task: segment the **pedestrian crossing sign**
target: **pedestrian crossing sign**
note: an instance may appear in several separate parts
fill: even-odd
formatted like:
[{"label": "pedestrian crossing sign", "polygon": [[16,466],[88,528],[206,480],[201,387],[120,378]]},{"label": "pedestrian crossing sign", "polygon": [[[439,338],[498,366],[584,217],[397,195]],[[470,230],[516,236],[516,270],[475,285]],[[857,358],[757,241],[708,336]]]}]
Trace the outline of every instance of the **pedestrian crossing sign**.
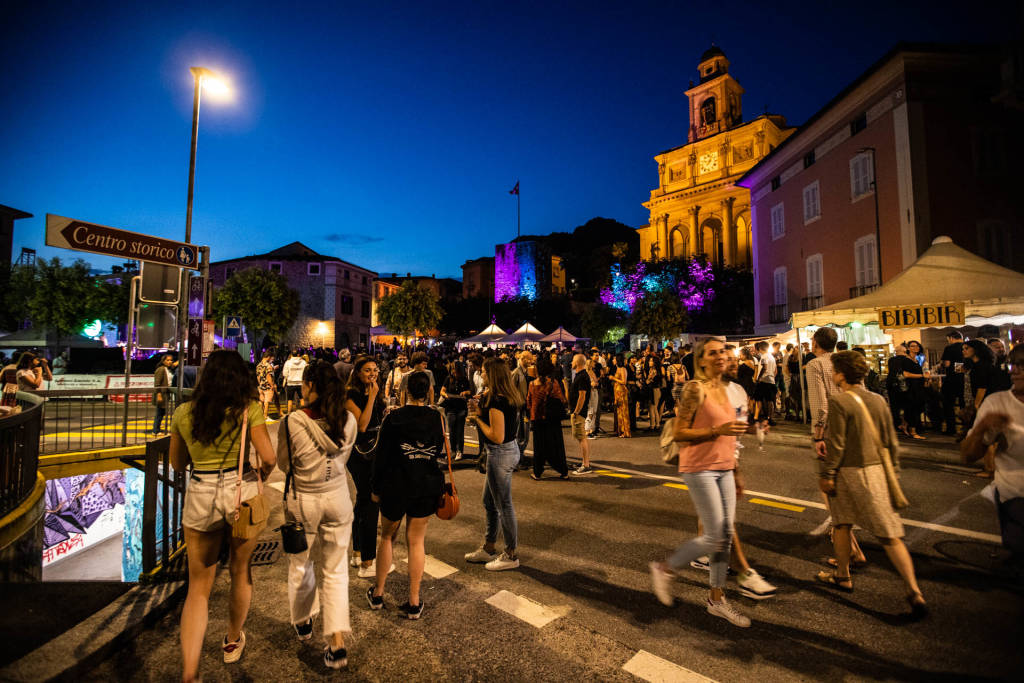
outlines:
[{"label": "pedestrian crossing sign", "polygon": [[240,337],[241,335],[242,318],[239,316],[225,316],[224,336],[227,338]]}]

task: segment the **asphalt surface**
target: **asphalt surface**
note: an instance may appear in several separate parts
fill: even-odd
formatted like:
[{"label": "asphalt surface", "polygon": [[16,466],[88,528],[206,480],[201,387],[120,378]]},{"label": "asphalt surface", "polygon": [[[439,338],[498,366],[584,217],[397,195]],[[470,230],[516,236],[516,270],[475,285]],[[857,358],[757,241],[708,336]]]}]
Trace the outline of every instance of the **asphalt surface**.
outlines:
[{"label": "asphalt surface", "polygon": [[[457,571],[441,578],[424,577],[424,617],[416,623],[399,618],[395,606],[405,601],[407,582],[403,560],[389,581],[384,612],[370,612],[363,596],[371,580],[349,576],[353,632],[347,640],[350,664],[343,674],[322,667],[319,620],[313,641],[301,644],[290,629],[286,593],[287,558],[254,569],[255,595],[247,624],[248,644],[241,662],[230,666],[221,662],[219,644],[226,627],[227,574],[221,571],[212,599],[202,670],[206,681],[350,679],[380,681],[637,680],[666,680],[822,680],[1018,680],[1022,665],[1021,592],[1004,563],[993,506],[977,495],[986,484],[960,465],[948,439],[907,445],[902,482],[912,505],[902,516],[908,521],[906,540],[932,613],[921,622],[910,619],[902,584],[879,545],[867,532],[859,533],[870,564],[854,575],[855,593],[840,594],[812,580],[830,551],[808,440],[798,426],[774,429],[761,452],[753,437],[745,437],[741,463],[750,491],[738,505],[737,529],[753,566],[779,588],[777,596],[758,602],[740,596],[733,582],[726,591],[735,606],[754,621],[750,629],[739,629],[705,612],[707,572],[686,569],[674,585],[676,605],[665,608],[652,597],[647,565],[695,533],[697,520],[686,491],[666,484],[680,483],[673,469],[661,464],[653,432],[629,440],[605,438],[592,441],[592,460],[606,466],[605,473],[564,481],[553,478],[538,482],[519,472],[513,481],[522,567],[494,574],[461,558],[481,543],[485,520],[480,500],[484,477],[465,462],[455,471],[463,508],[454,521],[431,520],[427,534],[427,554]],[[177,609],[91,673],[87,680],[171,680],[180,675]],[[518,602],[518,617],[485,601],[511,599],[502,590],[541,606]],[[546,623],[539,627],[522,620],[535,610]],[[404,542],[396,545],[396,557],[405,558]],[[570,458],[576,453],[575,442],[566,442]]]}]

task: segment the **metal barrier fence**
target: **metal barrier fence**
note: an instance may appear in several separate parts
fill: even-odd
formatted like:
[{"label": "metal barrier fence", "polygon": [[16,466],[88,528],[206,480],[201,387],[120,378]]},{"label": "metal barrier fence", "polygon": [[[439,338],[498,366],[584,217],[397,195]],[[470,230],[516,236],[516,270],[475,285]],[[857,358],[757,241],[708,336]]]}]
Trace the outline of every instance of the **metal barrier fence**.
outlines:
[{"label": "metal barrier fence", "polygon": [[142,572],[138,580],[142,583],[181,578],[187,573],[182,518],[186,486],[185,473],[173,470],[169,459],[170,437],[164,437],[147,442],[144,459],[126,457],[121,460],[130,466],[145,472],[144,486],[141,549]]},{"label": "metal barrier fence", "polygon": [[22,407],[20,412],[0,418],[0,519],[17,508],[33,490],[36,484],[40,437],[42,428],[43,404],[35,397],[22,392],[17,393],[18,404]]},{"label": "metal barrier fence", "polygon": [[[27,392],[43,399],[42,412],[42,431],[40,435],[39,448],[42,455],[84,450],[92,450],[145,443],[154,436],[153,429],[158,410],[152,398],[160,389],[132,387],[133,388],[48,390]],[[175,392],[165,390],[166,414],[161,421],[162,432],[169,430],[170,419],[177,404]]]}]

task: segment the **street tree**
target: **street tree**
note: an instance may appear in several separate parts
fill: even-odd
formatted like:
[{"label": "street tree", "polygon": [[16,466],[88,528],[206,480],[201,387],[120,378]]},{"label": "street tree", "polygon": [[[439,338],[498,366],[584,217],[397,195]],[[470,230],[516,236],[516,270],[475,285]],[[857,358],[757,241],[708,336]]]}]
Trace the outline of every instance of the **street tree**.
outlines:
[{"label": "street tree", "polygon": [[602,304],[596,304],[586,309],[581,316],[581,326],[583,336],[588,337],[596,343],[601,343],[618,340],[611,338],[613,330],[623,329],[626,318],[626,313],[614,307]]},{"label": "street tree", "polygon": [[676,292],[669,288],[664,288],[647,294],[637,302],[629,322],[630,333],[646,335],[652,344],[676,337],[687,327],[688,317]]},{"label": "street tree", "polygon": [[379,322],[392,333],[408,338],[418,332],[422,334],[437,328],[443,315],[438,295],[428,290],[419,287],[413,282],[407,279],[399,290],[386,297],[378,303],[377,313]]},{"label": "street tree", "polygon": [[26,319],[30,318],[28,305],[33,292],[33,285],[35,274],[34,266],[14,265],[7,263],[0,263],[0,330],[9,331],[16,331]]},{"label": "street tree", "polygon": [[[18,273],[18,277],[31,277],[31,290],[27,302],[27,313],[35,328],[41,328],[54,333],[59,343],[61,339],[77,332],[97,317],[92,303],[96,280],[89,274],[89,265],[80,259],[65,267],[58,257],[50,260],[38,259],[34,267]],[[21,271],[21,266],[14,271]]]},{"label": "street tree", "polygon": [[242,316],[243,326],[249,331],[279,341],[285,336],[298,317],[300,306],[299,293],[289,287],[285,277],[267,270],[251,267],[237,272],[227,279],[224,286],[216,290],[213,297],[212,308],[215,319],[220,319],[224,316],[233,315]]}]

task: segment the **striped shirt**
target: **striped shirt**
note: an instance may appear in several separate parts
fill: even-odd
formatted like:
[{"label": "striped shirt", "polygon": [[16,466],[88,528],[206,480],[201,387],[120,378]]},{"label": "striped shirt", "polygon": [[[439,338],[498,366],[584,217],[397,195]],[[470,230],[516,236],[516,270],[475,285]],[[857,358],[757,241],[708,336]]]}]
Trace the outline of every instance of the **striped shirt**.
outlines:
[{"label": "striped shirt", "polygon": [[813,432],[818,433],[825,428],[828,414],[828,400],[839,391],[833,379],[833,368],[830,358],[833,353],[829,352],[814,358],[806,364],[806,381],[812,428]]}]

